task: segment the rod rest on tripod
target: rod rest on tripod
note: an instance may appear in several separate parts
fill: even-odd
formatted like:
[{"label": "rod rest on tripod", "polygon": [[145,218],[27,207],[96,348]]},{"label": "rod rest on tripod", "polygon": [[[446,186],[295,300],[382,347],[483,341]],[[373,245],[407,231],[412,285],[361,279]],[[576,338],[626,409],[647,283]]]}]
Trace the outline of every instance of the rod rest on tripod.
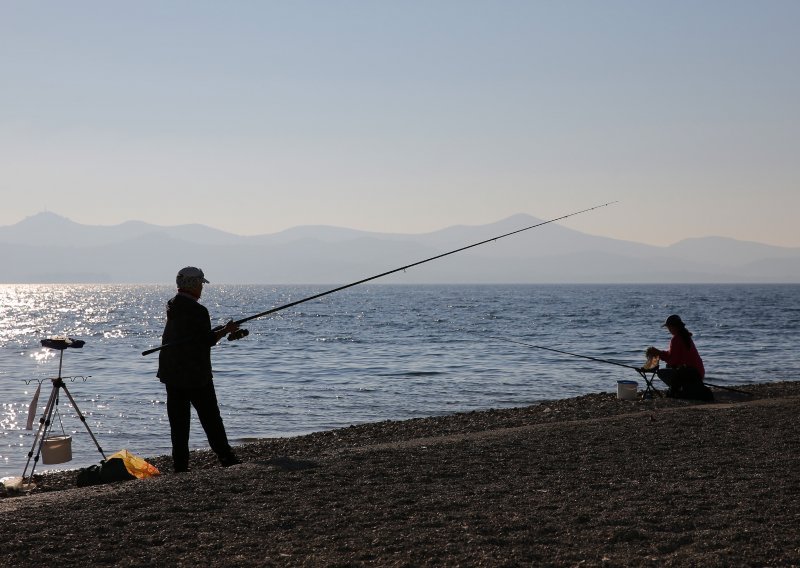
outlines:
[{"label": "rod rest on tripod", "polygon": [[[58,376],[50,379],[52,383],[52,389],[43,413],[39,421],[39,427],[35,435],[22,476],[23,482],[28,478],[28,484],[32,482],[35,469],[41,454],[50,450],[52,445],[45,444],[54,440],[59,437],[49,437],[52,415],[56,412],[59,401],[59,393],[63,390],[104,460],[106,456],[69,390],[64,382],[64,378],[70,379],[74,377],[62,377],[63,355],[66,348],[81,348],[85,345],[85,341],[61,336],[41,340],[41,346],[60,351],[59,359]],[[65,456],[58,455],[58,460],[51,463],[60,463],[71,460],[71,446],[70,444],[68,458],[61,459]],[[33,464],[28,477],[28,469],[31,463],[33,459]],[[64,438],[68,439],[71,445],[71,437],[65,434]]]},{"label": "rod rest on tripod", "polygon": [[64,350],[68,348],[81,348],[85,345],[85,341],[64,337],[54,337],[52,338],[40,340],[43,347],[59,350]]}]

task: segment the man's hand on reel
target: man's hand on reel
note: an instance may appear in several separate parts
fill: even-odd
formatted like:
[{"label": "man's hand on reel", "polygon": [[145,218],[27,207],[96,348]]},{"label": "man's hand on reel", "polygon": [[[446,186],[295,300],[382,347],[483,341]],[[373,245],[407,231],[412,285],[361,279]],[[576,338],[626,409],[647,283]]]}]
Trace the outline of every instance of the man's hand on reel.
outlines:
[{"label": "man's hand on reel", "polygon": [[238,323],[232,320],[225,325],[225,326],[222,330],[222,334],[227,336],[228,341],[237,340],[247,336],[250,332],[246,329],[242,329]]},{"label": "man's hand on reel", "polygon": [[215,328],[214,330],[216,334],[215,337],[217,341],[221,340],[225,335],[229,335],[235,333],[239,328],[239,324],[233,320],[229,320],[224,326]]}]

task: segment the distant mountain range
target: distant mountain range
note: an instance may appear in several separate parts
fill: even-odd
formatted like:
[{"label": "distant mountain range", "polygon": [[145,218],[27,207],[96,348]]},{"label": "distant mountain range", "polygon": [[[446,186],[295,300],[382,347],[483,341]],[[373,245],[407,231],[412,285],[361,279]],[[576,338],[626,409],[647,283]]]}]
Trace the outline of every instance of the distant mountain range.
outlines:
[{"label": "distant mountain range", "polygon": [[[303,226],[268,235],[240,236],[201,225],[159,226],[132,220],[115,226],[85,226],[50,212],[43,212],[9,226],[0,226],[0,283],[171,283],[178,268],[189,264],[203,268],[212,283],[308,284],[338,284],[352,282],[541,222],[532,216],[519,214],[488,225],[450,227],[426,234],[399,234],[368,232],[328,226]],[[779,247],[719,237],[688,239],[666,247],[661,247],[591,235],[551,223],[386,277],[379,282],[394,283],[796,283],[800,282],[800,248]]]}]

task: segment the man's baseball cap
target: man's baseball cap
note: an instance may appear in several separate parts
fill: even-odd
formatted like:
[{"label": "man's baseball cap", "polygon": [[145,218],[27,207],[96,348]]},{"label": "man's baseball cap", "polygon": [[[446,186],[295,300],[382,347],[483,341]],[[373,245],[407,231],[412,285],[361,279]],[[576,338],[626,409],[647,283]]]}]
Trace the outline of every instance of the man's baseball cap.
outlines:
[{"label": "man's baseball cap", "polygon": [[199,268],[190,266],[180,269],[176,277],[176,282],[179,287],[192,287],[198,283],[210,283],[205,277],[203,271]]}]

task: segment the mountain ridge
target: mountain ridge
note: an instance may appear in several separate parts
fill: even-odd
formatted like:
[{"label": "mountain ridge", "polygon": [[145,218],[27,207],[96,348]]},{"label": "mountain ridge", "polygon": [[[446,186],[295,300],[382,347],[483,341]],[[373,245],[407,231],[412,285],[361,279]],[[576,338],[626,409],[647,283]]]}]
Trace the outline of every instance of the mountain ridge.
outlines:
[{"label": "mountain ridge", "polygon": [[203,267],[212,281],[230,283],[291,284],[325,284],[357,280],[541,223],[535,233],[508,236],[387,278],[381,281],[412,283],[568,283],[747,282],[800,283],[800,248],[782,247],[716,236],[684,239],[666,247],[587,234],[521,213],[485,225],[456,225],[421,234],[383,233],[325,225],[298,226],[274,233],[247,236],[234,234],[200,224],[164,226],[133,220],[114,225],[83,225],[51,212],[43,212],[0,229],[0,283],[84,282],[91,283],[153,283],[169,281],[179,267],[192,264]]}]

